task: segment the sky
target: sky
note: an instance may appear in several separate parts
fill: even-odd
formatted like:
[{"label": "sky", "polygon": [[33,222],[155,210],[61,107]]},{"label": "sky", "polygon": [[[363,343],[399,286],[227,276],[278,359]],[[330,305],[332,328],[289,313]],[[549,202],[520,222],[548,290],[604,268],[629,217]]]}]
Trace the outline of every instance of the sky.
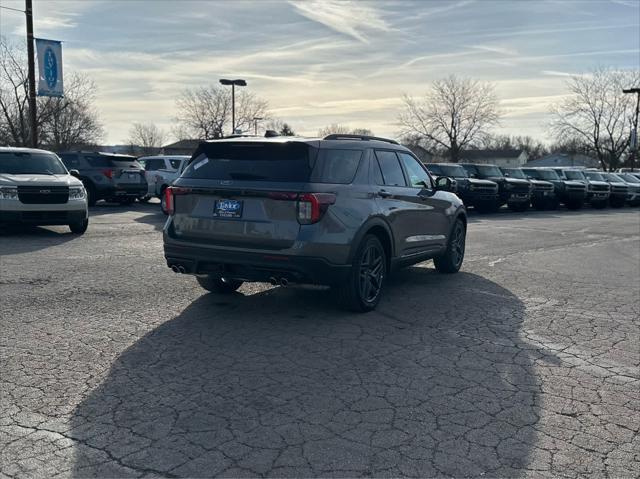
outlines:
[{"label": "sky", "polygon": [[[583,74],[597,67],[640,70],[640,0],[530,1],[487,0],[357,1],[318,0],[262,1],[88,0],[34,0],[34,36],[63,41],[64,70],[85,72],[97,85],[97,105],[107,134],[104,143],[125,143],[132,122],[152,122],[169,131],[176,115],[175,99],[182,89],[217,83],[221,77],[246,78],[248,89],[268,102],[270,114],[289,123],[298,134],[315,135],[321,127],[334,123],[372,130],[377,135],[396,137],[400,129],[397,119],[402,109],[402,95],[420,96],[426,92],[431,81],[454,74],[494,83],[504,117],[494,133],[533,136],[544,141],[551,141],[547,127],[550,107],[566,94],[565,82],[570,75]],[[25,39],[23,14],[0,8],[0,33],[20,42]],[[0,6],[24,9],[22,0],[0,0]]]}]

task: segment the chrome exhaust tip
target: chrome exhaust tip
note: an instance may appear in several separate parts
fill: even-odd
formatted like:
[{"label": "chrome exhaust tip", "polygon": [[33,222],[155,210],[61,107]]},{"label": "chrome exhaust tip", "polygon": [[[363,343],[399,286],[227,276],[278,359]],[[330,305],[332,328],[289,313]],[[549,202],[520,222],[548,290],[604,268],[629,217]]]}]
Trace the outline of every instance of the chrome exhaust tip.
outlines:
[{"label": "chrome exhaust tip", "polygon": [[180,271],[178,267],[179,266],[173,265],[172,264],[171,269],[174,273],[179,273]]},{"label": "chrome exhaust tip", "polygon": [[272,277],[269,278],[269,283],[273,286],[277,286],[279,283],[277,279],[278,278]]},{"label": "chrome exhaust tip", "polygon": [[179,273],[184,274],[186,273],[186,270],[184,266],[180,265],[179,267],[178,265],[178,269]]},{"label": "chrome exhaust tip", "polygon": [[287,287],[289,283],[288,279],[286,277],[282,277],[280,280],[280,283],[282,287]]}]

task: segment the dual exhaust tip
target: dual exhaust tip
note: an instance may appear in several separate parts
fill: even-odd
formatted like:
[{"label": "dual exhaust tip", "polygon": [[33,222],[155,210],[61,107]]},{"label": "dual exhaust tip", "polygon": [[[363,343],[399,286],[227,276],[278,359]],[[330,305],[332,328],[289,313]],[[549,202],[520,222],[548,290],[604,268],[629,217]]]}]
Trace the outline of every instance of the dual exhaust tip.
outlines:
[{"label": "dual exhaust tip", "polygon": [[269,278],[269,283],[274,286],[278,286],[287,287],[289,284],[289,280],[285,277],[278,278],[274,277],[270,277],[272,278]]},{"label": "dual exhaust tip", "polygon": [[[285,277],[278,278],[274,277],[269,277],[269,283],[274,286],[278,286],[287,287],[289,284],[289,280]],[[186,268],[181,265],[172,265],[171,270],[175,273],[182,274],[186,274]]]}]

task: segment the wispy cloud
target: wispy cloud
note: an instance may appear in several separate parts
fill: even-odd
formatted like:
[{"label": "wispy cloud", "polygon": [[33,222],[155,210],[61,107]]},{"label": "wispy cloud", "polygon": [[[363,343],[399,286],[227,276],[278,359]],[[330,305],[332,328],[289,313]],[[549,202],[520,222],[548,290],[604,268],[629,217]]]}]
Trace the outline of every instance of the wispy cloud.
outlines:
[{"label": "wispy cloud", "polygon": [[366,32],[373,31],[389,32],[390,28],[380,12],[375,8],[374,4],[368,4],[361,1],[321,0],[292,0],[291,3],[299,14],[313,21],[321,24],[339,33],[347,35],[363,43],[368,43],[369,39]]}]

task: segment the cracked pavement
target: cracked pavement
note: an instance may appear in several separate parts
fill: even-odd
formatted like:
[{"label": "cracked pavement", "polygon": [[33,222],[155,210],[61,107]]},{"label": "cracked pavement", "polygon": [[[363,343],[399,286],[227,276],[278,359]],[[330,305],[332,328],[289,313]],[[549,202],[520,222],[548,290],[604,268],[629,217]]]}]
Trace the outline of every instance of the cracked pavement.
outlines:
[{"label": "cracked pavement", "polygon": [[340,311],[328,290],[285,289],[262,285],[244,285],[236,296],[207,295],[192,278],[174,274],[164,265],[157,204],[93,208],[88,234],[78,238],[57,227],[0,232],[0,477],[251,477],[255,476],[568,477],[640,477],[640,215],[637,209],[493,215],[470,218],[466,264],[458,275],[438,275],[430,262],[401,272],[390,281],[378,311],[363,316]]}]

